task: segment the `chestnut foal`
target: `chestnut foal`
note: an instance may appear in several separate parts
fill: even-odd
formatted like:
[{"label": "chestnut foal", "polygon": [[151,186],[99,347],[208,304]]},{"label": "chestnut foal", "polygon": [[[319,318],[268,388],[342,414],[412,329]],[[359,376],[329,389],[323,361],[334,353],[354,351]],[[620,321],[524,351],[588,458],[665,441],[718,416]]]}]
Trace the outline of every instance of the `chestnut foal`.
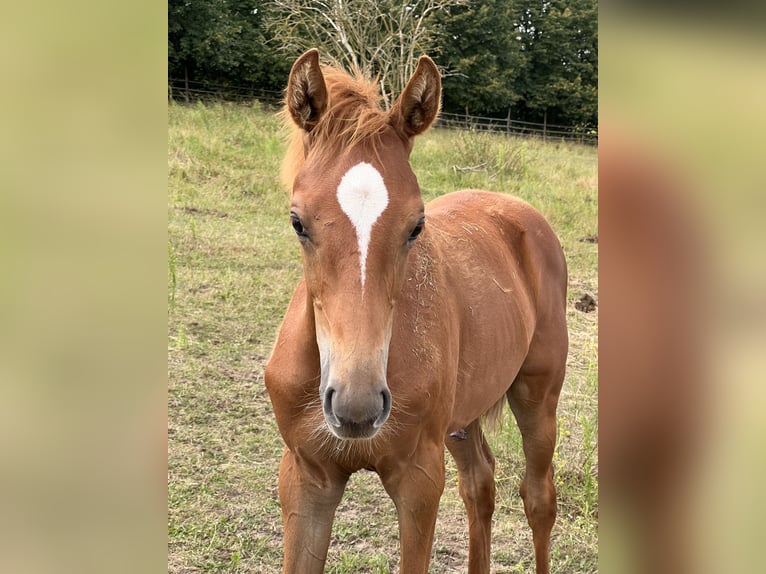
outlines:
[{"label": "chestnut foal", "polygon": [[444,484],[444,445],[457,463],[460,490],[469,518],[469,573],[490,572],[490,537],[495,495],[494,474],[495,461],[482,432],[482,419],[498,414],[507,400],[522,434],[526,468],[520,491],[532,533],[538,574],[548,573],[550,535],[556,514],[552,461],[556,437],[556,409],[565,369],[568,344],[565,310],[567,276],[565,260],[557,237],[539,212],[512,196],[472,190],[446,194],[424,207],[417,180],[408,162],[414,138],[432,126],[440,108],[441,80],[435,64],[425,55],[390,111],[382,110],[376,84],[319,64],[318,51],[310,50],[293,64],[286,94],[285,115],[294,131],[282,174],[291,185],[290,220],[302,252],[304,274],[292,297],[266,370],[266,384],[285,446],[279,474],[279,491],[284,523],[284,573],[322,573],[326,559],[334,514],[350,475],[361,469],[375,470],[398,510],[402,574],[427,573],[438,507]]}]

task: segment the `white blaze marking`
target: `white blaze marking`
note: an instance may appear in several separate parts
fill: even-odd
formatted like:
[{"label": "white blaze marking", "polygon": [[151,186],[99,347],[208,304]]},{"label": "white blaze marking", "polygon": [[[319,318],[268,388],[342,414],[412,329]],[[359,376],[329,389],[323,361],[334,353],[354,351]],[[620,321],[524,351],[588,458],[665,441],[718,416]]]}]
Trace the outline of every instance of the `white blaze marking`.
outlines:
[{"label": "white blaze marking", "polygon": [[367,163],[359,163],[348,170],[341,180],[337,190],[337,198],[342,209],[354,226],[358,242],[360,257],[361,286],[364,290],[366,267],[366,261],[372,228],[388,204],[388,193],[381,174],[376,168]]}]

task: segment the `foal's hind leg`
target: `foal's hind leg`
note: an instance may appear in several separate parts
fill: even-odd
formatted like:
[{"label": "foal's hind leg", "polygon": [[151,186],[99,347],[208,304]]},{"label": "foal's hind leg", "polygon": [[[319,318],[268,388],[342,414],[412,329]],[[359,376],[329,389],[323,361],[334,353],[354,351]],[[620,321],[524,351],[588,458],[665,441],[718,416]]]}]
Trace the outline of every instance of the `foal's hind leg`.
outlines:
[{"label": "foal's hind leg", "polygon": [[507,392],[509,402],[521,432],[526,463],[526,471],[521,483],[520,491],[528,522],[532,530],[535,553],[537,574],[549,574],[549,562],[550,535],[556,516],[556,494],[553,479],[553,469],[552,462],[556,439],[556,409],[563,376],[563,368],[560,372],[530,375],[520,374]]},{"label": "foal's hind leg", "polygon": [[466,428],[464,433],[454,433],[446,438],[446,444],[456,463],[459,475],[459,491],[466,507],[469,523],[469,557],[468,574],[488,574],[490,569],[491,521],[495,505],[495,485],[494,476],[495,460],[483,435],[479,420],[475,420]]}]

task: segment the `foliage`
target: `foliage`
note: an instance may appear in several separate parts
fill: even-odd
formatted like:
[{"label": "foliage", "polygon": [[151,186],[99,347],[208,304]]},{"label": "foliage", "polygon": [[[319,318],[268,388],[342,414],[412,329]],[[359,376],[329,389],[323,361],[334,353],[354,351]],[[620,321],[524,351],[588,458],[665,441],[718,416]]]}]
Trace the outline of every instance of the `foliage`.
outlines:
[{"label": "foliage", "polygon": [[447,69],[444,85],[444,106],[446,111],[471,113],[476,115],[508,113],[513,110],[513,118],[570,125],[597,126],[597,0],[519,0],[512,2],[500,0],[486,0],[455,8],[439,16],[440,34],[439,63]]},{"label": "foliage", "polygon": [[444,72],[444,107],[446,111],[504,117],[511,112],[513,119],[585,127],[597,127],[598,44],[596,0],[320,0],[168,0],[168,63],[170,77],[258,88],[264,90],[282,90],[291,64],[302,51],[317,46],[324,58],[380,79],[385,101],[390,104],[410,76],[419,55],[429,53]]},{"label": "foliage", "polygon": [[516,86],[526,67],[526,56],[522,49],[521,37],[514,31],[516,16],[516,3],[499,0],[488,0],[451,8],[437,16],[438,20],[440,39],[438,62],[446,71],[444,79],[444,109],[448,111],[480,113],[485,114],[506,110],[520,99],[521,95]]},{"label": "foliage", "polygon": [[170,77],[236,85],[253,84],[268,90],[280,89],[289,70],[291,59],[275,50],[264,24],[271,2],[260,0],[168,0],[168,70]]},{"label": "foliage", "polygon": [[597,28],[597,0],[524,0],[525,4],[520,13],[519,29],[523,44],[522,48],[527,56],[526,69],[520,83],[523,105],[526,109],[538,112],[538,117],[546,113],[547,119],[552,123],[597,125],[597,65],[598,51]]}]

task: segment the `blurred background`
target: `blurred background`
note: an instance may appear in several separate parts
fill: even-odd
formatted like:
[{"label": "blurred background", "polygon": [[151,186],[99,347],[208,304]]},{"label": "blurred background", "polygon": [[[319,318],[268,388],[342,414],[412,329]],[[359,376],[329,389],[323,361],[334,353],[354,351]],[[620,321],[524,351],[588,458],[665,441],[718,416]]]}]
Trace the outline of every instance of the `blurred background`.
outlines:
[{"label": "blurred background", "polygon": [[763,256],[766,177],[759,158],[765,117],[766,79],[763,11],[753,4],[689,6],[685,4],[626,6],[603,3],[600,7],[599,159],[600,303],[600,563],[605,572],[743,572],[758,569],[757,530],[764,497],[758,485],[764,461],[763,389],[766,341],[766,260]]}]

